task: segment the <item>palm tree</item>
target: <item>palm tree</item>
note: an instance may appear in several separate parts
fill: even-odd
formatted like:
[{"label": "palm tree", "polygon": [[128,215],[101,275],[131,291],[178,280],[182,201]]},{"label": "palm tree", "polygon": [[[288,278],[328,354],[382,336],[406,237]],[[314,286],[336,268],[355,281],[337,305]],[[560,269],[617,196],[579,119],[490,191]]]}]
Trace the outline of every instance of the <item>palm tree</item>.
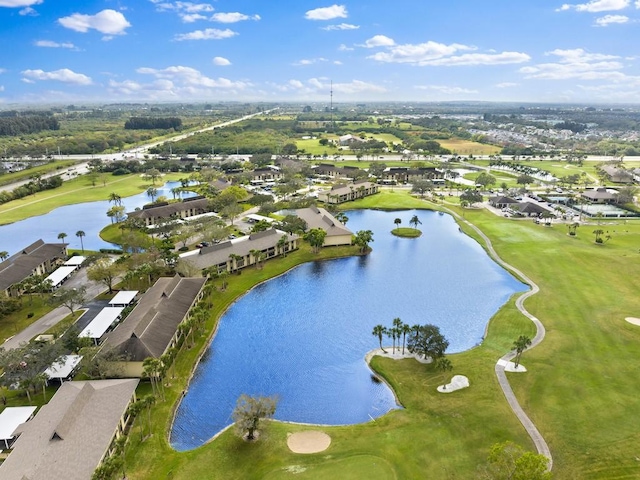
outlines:
[{"label": "palm tree", "polygon": [[112,201],[114,204],[115,205],[121,205],[122,203],[121,196],[114,192],[110,193],[108,200],[110,204]]},{"label": "palm tree", "polygon": [[0,251],[0,261],[4,261],[5,260],[9,257],[9,255],[7,251]]},{"label": "palm tree", "polygon": [[345,226],[349,219],[344,212],[338,212],[334,217]]},{"label": "palm tree", "polygon": [[573,224],[568,225],[569,231],[569,235],[574,236],[576,235],[576,231],[577,227],[579,227],[580,224],[577,222],[571,223]]},{"label": "palm tree", "polygon": [[417,229],[417,225],[422,223],[421,222],[416,214],[409,220],[410,225],[414,225],[414,229]]},{"label": "palm tree", "polygon": [[411,326],[407,324],[403,324],[402,326],[403,344],[403,348],[402,352],[403,356],[405,352],[406,336],[407,334],[411,334],[413,330]]},{"label": "palm tree", "polygon": [[399,218],[395,218],[394,223],[396,226],[396,228],[399,228],[399,226],[402,222],[403,221]]},{"label": "palm tree", "polygon": [[377,336],[379,340],[380,349],[385,353],[387,353],[384,349],[382,345],[382,337],[387,334],[387,328],[380,324],[373,327],[372,335]]},{"label": "palm tree", "polygon": [[522,335],[514,342],[513,347],[516,351],[516,355],[514,359],[515,368],[517,369],[519,365],[521,356],[525,349],[531,345],[532,341],[528,336]]},{"label": "palm tree", "polygon": [[231,268],[233,271],[238,270],[238,260],[240,260],[243,258],[242,256],[237,254],[232,253],[228,255],[231,262]]},{"label": "palm tree", "polygon": [[80,230],[76,232],[76,236],[80,238],[81,243],[82,253],[84,253],[83,238],[86,234],[84,231]]},{"label": "palm tree", "polygon": [[158,191],[155,187],[149,187],[146,191],[147,194],[151,199],[153,203],[156,197],[157,197]]},{"label": "palm tree", "polygon": [[59,233],[57,237],[58,239],[62,240],[63,244],[64,243],[64,239],[68,236],[66,233],[62,232],[63,233]]},{"label": "palm tree", "polygon": [[604,232],[602,229],[597,229],[592,232],[595,234],[595,242],[598,243],[603,243],[601,236],[605,233]]},{"label": "palm tree", "polygon": [[176,198],[180,193],[182,191],[180,187],[175,187],[171,189],[171,192],[173,196],[174,201]]},{"label": "palm tree", "polygon": [[399,343],[402,332],[403,327],[403,323],[400,318],[396,317],[393,321],[393,329],[395,334],[395,338],[399,339],[398,340],[398,349],[399,347]]}]

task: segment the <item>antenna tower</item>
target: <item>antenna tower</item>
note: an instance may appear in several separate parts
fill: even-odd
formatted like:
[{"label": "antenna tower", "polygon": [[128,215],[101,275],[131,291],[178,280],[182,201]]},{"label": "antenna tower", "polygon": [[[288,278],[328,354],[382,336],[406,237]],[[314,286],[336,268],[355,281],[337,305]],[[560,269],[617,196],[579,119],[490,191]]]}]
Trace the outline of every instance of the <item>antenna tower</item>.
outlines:
[{"label": "antenna tower", "polygon": [[330,102],[331,128],[332,132],[334,129],[333,110],[333,96],[332,81],[331,79],[330,86]]}]

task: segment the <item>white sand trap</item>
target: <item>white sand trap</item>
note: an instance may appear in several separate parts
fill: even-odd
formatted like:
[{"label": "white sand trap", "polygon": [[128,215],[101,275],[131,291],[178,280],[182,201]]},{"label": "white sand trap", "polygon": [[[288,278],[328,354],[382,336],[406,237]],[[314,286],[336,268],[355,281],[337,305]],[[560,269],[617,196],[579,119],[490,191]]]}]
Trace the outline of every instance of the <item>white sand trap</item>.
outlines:
[{"label": "white sand trap", "polygon": [[637,326],[640,326],[640,318],[632,317],[626,317],[625,319],[627,322]]},{"label": "white sand trap", "polygon": [[441,385],[437,387],[438,392],[443,393],[451,393],[458,390],[469,387],[469,381],[467,377],[462,375],[455,375],[451,380],[449,384]]},{"label": "white sand trap", "polygon": [[304,431],[290,434],[287,439],[287,444],[290,450],[295,453],[306,454],[310,454],[320,452],[325,450],[331,445],[331,437],[326,433],[319,431]]},{"label": "white sand trap", "polygon": [[373,356],[380,356],[397,360],[401,359],[412,358],[421,363],[427,364],[432,362],[431,358],[425,358],[420,356],[416,354],[410,353],[407,349],[403,355],[401,348],[396,348],[395,350],[391,347],[386,347],[386,350],[376,349],[369,352],[365,355],[365,359],[369,364]]},{"label": "white sand trap", "polygon": [[505,368],[505,371],[513,373],[522,373],[527,372],[527,368],[520,364],[516,367],[515,363],[510,361],[505,361],[501,359],[497,363]]}]

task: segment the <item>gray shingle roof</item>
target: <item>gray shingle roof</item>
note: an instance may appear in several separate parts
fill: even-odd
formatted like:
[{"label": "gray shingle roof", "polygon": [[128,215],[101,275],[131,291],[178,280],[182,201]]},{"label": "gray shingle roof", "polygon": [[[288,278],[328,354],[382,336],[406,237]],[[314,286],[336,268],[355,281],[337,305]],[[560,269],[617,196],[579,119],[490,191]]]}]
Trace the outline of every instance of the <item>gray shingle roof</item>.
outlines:
[{"label": "gray shingle roof", "polygon": [[54,479],[77,480],[89,480],[98,464],[105,454],[118,427],[119,422],[127,408],[139,381],[135,379],[121,379],[80,382],[65,382],[47,405],[43,406],[34,418],[20,427],[22,433],[14,445],[13,451],[0,467],[0,477],[4,480],[47,480]]},{"label": "gray shingle roof", "polygon": [[184,257],[184,260],[189,262],[201,269],[226,262],[231,254],[243,256],[248,255],[251,250],[258,250],[263,251],[275,247],[283,235],[287,235],[288,241],[293,241],[299,238],[296,234],[290,234],[274,229],[269,229],[264,231],[252,234],[232,241],[228,241],[208,247],[202,248],[198,254]]},{"label": "gray shingle roof", "polygon": [[46,262],[55,260],[57,258],[62,258],[66,257],[66,244],[62,243],[46,243],[41,239],[26,247],[6,260],[0,263],[0,291],[8,289],[10,286],[20,282],[30,276],[37,267]]},{"label": "gray shingle roof", "polygon": [[203,213],[207,212],[208,204],[208,199],[201,197],[194,197],[191,199],[185,199],[185,201],[150,207],[127,213],[129,217],[145,219],[146,218],[165,218],[175,214],[179,214],[180,212],[195,208]]},{"label": "gray shingle roof", "polygon": [[320,228],[326,231],[328,237],[342,235],[352,235],[353,233],[348,229],[324,208],[313,207],[312,207],[295,210],[295,214],[306,222],[309,229]]},{"label": "gray shingle roof", "polygon": [[184,318],[206,282],[206,278],[182,278],[177,275],[173,277],[164,277],[159,279],[142,297],[134,309],[120,325],[106,335],[102,347],[108,351],[114,350],[119,354],[127,356],[129,361],[141,362],[148,357],[160,357],[168,347],[180,323]]}]

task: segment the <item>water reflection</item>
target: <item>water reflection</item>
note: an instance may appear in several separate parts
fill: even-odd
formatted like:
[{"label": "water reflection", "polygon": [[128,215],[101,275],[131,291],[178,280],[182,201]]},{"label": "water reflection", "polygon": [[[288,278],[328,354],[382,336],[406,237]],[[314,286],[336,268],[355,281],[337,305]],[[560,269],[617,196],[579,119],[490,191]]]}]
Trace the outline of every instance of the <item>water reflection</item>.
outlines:
[{"label": "water reflection", "polygon": [[[69,249],[81,249],[80,239],[75,235],[77,231],[83,230],[86,235],[83,239],[84,248],[90,250],[98,250],[102,248],[111,248],[113,245],[100,239],[99,233],[110,221],[105,212],[114,205],[106,201],[95,201],[60,207],[46,214],[6,225],[0,226],[0,251],[7,251],[10,255],[41,238],[46,242],[59,242],[57,235],[64,231],[67,235],[64,241],[69,243]],[[127,213],[150,202],[149,198],[145,191],[136,195],[123,198],[122,203]],[[158,196],[173,197],[170,189],[181,186],[180,182],[168,182],[161,186],[157,187]],[[181,198],[186,198],[196,195],[192,192],[181,192]]]},{"label": "water reflection", "polygon": [[[335,425],[360,423],[382,415],[396,406],[393,394],[385,384],[371,382],[371,373],[364,361],[365,352],[378,347],[378,340],[370,333],[376,324],[391,325],[393,318],[399,317],[407,324],[436,323],[450,342],[450,353],[465,350],[481,341],[487,321],[513,293],[526,288],[493,262],[475,241],[459,233],[453,218],[422,211],[385,212],[375,211],[350,211],[348,226],[351,230],[371,229],[374,233],[373,252],[366,257],[355,257],[305,264],[254,289],[232,305],[222,318],[208,357],[201,362],[187,394],[179,406],[171,436],[171,445],[180,450],[196,448],[231,423],[230,415],[240,394],[277,395],[281,398],[275,417],[282,420]],[[425,235],[416,239],[400,239],[390,234],[395,216],[402,216],[404,224],[415,214],[419,215]]]}]

